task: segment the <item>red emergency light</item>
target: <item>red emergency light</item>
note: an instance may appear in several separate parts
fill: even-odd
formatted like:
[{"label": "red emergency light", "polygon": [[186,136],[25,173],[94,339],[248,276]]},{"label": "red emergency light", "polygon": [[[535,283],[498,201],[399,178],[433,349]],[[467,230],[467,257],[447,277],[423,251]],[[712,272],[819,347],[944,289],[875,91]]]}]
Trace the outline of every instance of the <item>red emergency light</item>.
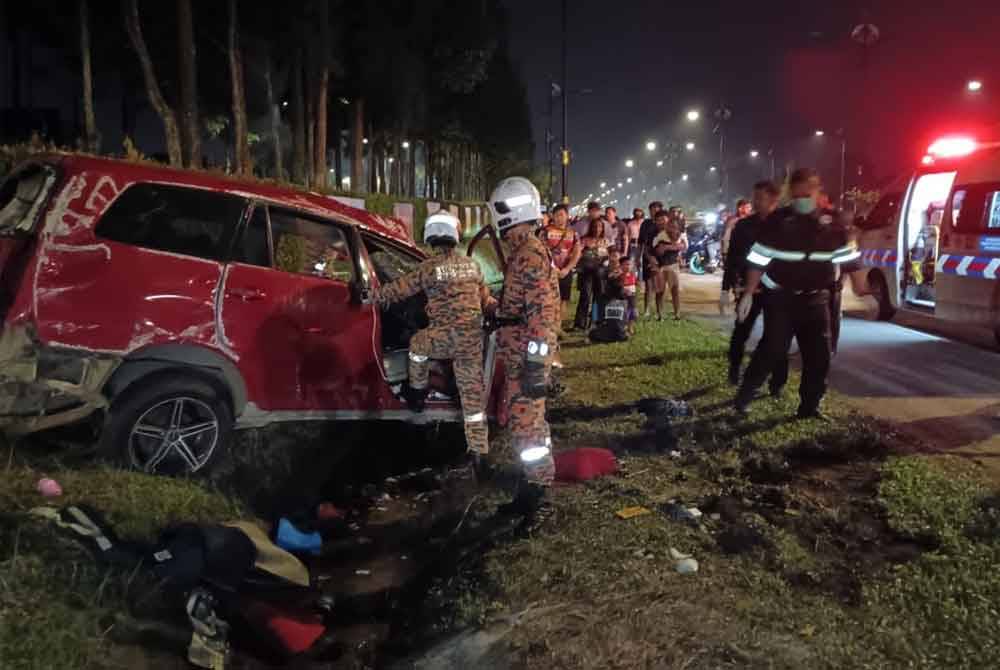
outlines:
[{"label": "red emergency light", "polygon": [[934,157],[928,154],[923,156],[921,163],[926,166],[932,165],[935,162]]},{"label": "red emergency light", "polygon": [[[938,158],[958,158],[967,156],[976,151],[978,144],[974,138],[966,136],[947,136],[938,139],[929,146],[927,153],[932,160]],[[924,163],[928,164],[926,158]]]}]

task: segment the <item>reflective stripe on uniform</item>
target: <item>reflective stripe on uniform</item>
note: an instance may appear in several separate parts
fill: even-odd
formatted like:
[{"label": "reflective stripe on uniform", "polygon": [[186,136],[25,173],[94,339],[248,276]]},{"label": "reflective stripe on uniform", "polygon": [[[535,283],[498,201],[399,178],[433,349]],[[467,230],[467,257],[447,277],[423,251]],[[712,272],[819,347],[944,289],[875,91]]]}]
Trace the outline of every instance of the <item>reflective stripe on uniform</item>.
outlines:
[{"label": "reflective stripe on uniform", "polygon": [[466,415],[464,419],[466,423],[480,423],[484,421],[485,417],[485,412],[479,412],[471,415]]},{"label": "reflective stripe on uniform", "polygon": [[534,463],[547,457],[550,453],[550,449],[545,446],[539,446],[535,447],[529,447],[520,452],[520,457],[523,462],[527,464]]},{"label": "reflective stripe on uniform", "polygon": [[767,288],[772,290],[776,290],[781,287],[767,275],[765,273],[761,278],[761,283]]},{"label": "reflective stripe on uniform", "polygon": [[834,257],[834,252],[813,252],[808,255],[808,260],[813,261],[822,262],[827,261],[832,261]]},{"label": "reflective stripe on uniform", "polygon": [[835,264],[840,264],[859,259],[861,257],[861,253],[858,249],[856,243],[850,243],[833,251],[833,255],[832,262]]},{"label": "reflective stripe on uniform", "polygon": [[759,253],[753,249],[747,254],[747,262],[760,267],[764,267],[769,263],[771,259]]},{"label": "reflective stripe on uniform", "polygon": [[410,351],[409,356],[410,360],[416,363],[424,363],[430,360],[428,356],[416,354]]},{"label": "reflective stripe on uniform", "polygon": [[848,254],[834,257],[831,261],[835,264],[841,264],[856,260],[861,257],[861,251],[854,250]]}]

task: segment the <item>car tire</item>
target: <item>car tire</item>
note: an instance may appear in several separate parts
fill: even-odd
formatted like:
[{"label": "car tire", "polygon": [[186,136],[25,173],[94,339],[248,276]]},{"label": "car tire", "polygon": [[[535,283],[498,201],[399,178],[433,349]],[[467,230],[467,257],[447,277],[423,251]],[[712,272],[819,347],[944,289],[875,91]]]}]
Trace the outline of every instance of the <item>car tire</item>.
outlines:
[{"label": "car tire", "polygon": [[141,379],[128,386],[111,404],[100,439],[100,454],[129,468],[157,475],[204,475],[220,461],[232,442],[234,431],[233,412],[229,398],[210,383],[194,375],[179,373],[164,373]]},{"label": "car tire", "polygon": [[872,295],[875,299],[878,305],[876,319],[882,321],[890,321],[895,315],[897,310],[892,304],[888,286],[882,274],[878,272],[874,272],[869,275],[868,280]]}]

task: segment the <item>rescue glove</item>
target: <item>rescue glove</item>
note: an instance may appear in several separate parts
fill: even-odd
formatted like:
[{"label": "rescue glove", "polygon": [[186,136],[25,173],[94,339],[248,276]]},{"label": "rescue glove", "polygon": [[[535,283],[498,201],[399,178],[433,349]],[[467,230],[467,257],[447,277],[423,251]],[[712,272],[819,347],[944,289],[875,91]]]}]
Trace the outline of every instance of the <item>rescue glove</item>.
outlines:
[{"label": "rescue glove", "polygon": [[752,293],[748,291],[745,291],[739,301],[737,308],[737,317],[740,322],[744,322],[749,315],[752,307],[753,297]]},{"label": "rescue glove", "polygon": [[530,340],[526,350],[525,365],[522,380],[522,390],[525,396],[532,399],[539,399],[547,397],[548,385],[548,376],[546,368],[546,364],[550,349],[548,344],[544,341]]}]

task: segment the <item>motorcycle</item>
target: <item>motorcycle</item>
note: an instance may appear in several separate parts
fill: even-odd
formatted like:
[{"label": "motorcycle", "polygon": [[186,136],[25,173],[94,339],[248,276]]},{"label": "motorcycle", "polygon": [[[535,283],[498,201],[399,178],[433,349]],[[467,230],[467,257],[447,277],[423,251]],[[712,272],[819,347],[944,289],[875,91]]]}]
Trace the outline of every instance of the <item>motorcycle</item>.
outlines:
[{"label": "motorcycle", "polygon": [[721,242],[717,234],[711,233],[702,227],[700,231],[689,232],[689,244],[686,256],[689,271],[695,275],[713,274],[718,269],[721,249]]}]

